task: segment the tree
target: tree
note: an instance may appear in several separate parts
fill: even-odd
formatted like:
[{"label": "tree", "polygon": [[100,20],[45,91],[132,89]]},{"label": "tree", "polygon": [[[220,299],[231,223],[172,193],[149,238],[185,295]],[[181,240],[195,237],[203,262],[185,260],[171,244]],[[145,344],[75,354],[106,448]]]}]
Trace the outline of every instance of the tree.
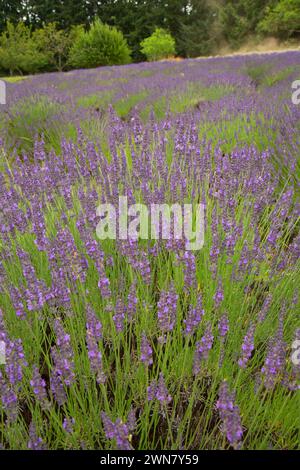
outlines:
[{"label": "tree", "polygon": [[0,0],[0,31],[4,31],[6,27],[7,21],[9,21],[15,24],[26,16],[27,11],[25,3],[18,0]]},{"label": "tree", "polygon": [[61,72],[66,66],[70,49],[72,45],[81,31],[81,27],[73,27],[70,32],[57,29],[56,23],[47,23],[44,27],[37,30],[33,33],[33,38],[36,43],[38,48],[47,58],[48,65]]},{"label": "tree", "polygon": [[92,17],[96,13],[100,17],[103,22],[116,27],[122,31],[132,51],[132,56],[134,61],[145,60],[145,56],[141,53],[140,46],[141,41],[152,34],[156,27],[167,29],[176,40],[179,30],[180,25],[187,14],[187,6],[190,0],[173,0],[169,1],[161,0],[90,0],[89,3],[88,16]]},{"label": "tree", "polygon": [[183,21],[179,26],[179,30],[176,37],[177,51],[181,56],[188,57],[196,57],[202,55],[206,55],[212,52],[216,44],[218,38],[215,28],[215,22],[216,12],[207,0],[190,0],[190,8],[188,13]]},{"label": "tree", "polygon": [[141,50],[146,56],[149,61],[153,61],[162,59],[170,57],[175,55],[175,41],[173,37],[165,30],[161,28],[156,28],[153,34],[141,42]]},{"label": "tree", "polygon": [[36,72],[44,67],[47,63],[47,59],[46,55],[39,51],[31,35],[30,29],[24,23],[20,22],[15,26],[10,22],[8,20],[6,31],[3,32],[0,37],[0,67],[6,70],[8,70],[11,75],[15,72],[21,73],[25,72],[30,73]]},{"label": "tree", "polygon": [[224,37],[232,46],[237,47],[249,36],[255,34],[258,22],[263,18],[266,8],[273,0],[232,0],[225,3],[221,10],[221,23]]},{"label": "tree", "polygon": [[27,8],[30,12],[31,21],[36,27],[40,27],[44,24],[49,23],[56,23],[59,30],[60,29],[69,29],[74,25],[88,24],[89,20],[87,13],[87,10],[89,2],[82,0],[27,0],[29,4]]},{"label": "tree", "polygon": [[266,15],[260,22],[257,29],[261,32],[274,35],[274,34],[280,37],[289,37],[300,34],[300,0],[281,0],[277,5],[273,7],[269,7],[266,12]]},{"label": "tree", "polygon": [[122,33],[115,28],[102,23],[98,18],[91,26],[89,30],[86,32],[82,30],[76,39],[70,51],[69,62],[72,66],[79,68],[84,68],[101,66],[106,65],[117,65],[129,63],[131,59],[130,56],[130,50]]}]

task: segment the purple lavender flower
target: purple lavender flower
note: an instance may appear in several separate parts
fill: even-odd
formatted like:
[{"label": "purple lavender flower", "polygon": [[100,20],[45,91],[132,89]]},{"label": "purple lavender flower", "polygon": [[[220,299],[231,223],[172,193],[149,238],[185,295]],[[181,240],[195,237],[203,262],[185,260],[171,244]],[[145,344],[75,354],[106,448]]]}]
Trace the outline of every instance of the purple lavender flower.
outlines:
[{"label": "purple lavender flower", "polygon": [[66,396],[64,387],[70,386],[75,381],[74,366],[74,353],[71,344],[70,335],[66,333],[62,325],[61,321],[57,319],[54,323],[54,327],[56,335],[56,346],[51,348],[51,353],[54,364],[50,381],[51,389],[58,403],[61,404],[65,402]]},{"label": "purple lavender flower", "polygon": [[98,340],[102,337],[102,324],[101,324],[92,308],[89,304],[87,304],[86,309],[86,327],[88,334],[89,334],[93,337]]},{"label": "purple lavender flower", "polygon": [[253,323],[249,328],[243,340],[242,347],[241,346],[242,351],[240,359],[238,361],[239,366],[242,368],[246,368],[246,366],[251,356],[252,352],[254,349],[254,342],[255,326]]},{"label": "purple lavender flower", "polygon": [[16,420],[18,415],[18,410],[17,406],[18,404],[18,400],[17,396],[12,387],[8,382],[0,370],[0,399],[8,421],[12,422]]},{"label": "purple lavender flower", "polygon": [[152,365],[153,361],[152,354],[153,352],[151,347],[149,343],[145,334],[142,335],[141,346],[141,351],[140,360],[147,366]]},{"label": "purple lavender flower", "polygon": [[204,310],[202,307],[202,298],[200,294],[197,299],[197,303],[195,307],[191,308],[190,308],[187,319],[185,321],[184,319],[185,327],[185,334],[188,335],[193,335],[201,321],[202,318],[204,314]]},{"label": "purple lavender flower", "polygon": [[66,333],[62,325],[61,321],[57,319],[54,324],[54,327],[56,335],[56,347],[51,348],[51,352],[55,367],[55,371],[60,378],[61,382],[67,386],[70,386],[74,381],[75,376],[74,373],[74,353],[71,344],[71,340],[70,335]]},{"label": "purple lavender flower", "polygon": [[5,370],[9,381],[12,386],[17,388],[19,387],[23,377],[23,368],[27,366],[27,362],[26,362],[24,353],[21,339],[6,342],[6,361]]},{"label": "purple lavender flower", "polygon": [[32,379],[30,380],[30,384],[36,397],[36,398],[43,408],[48,408],[49,404],[46,389],[46,384],[45,380],[41,377],[38,367],[34,366],[33,370]]},{"label": "purple lavender flower", "polygon": [[148,401],[153,401],[156,397],[157,386],[157,382],[154,378],[150,383],[148,387],[147,388],[147,393]]},{"label": "purple lavender flower", "polygon": [[42,438],[37,436],[35,426],[32,421],[30,424],[29,431],[29,440],[27,446],[28,449],[33,450],[46,450],[46,446],[42,439]]},{"label": "purple lavender flower", "polygon": [[132,408],[129,413],[127,419],[127,426],[129,431],[132,432],[133,432],[136,427],[137,422],[136,421],[136,410],[133,408]]},{"label": "purple lavender flower", "polygon": [[118,298],[116,304],[115,310],[115,314],[113,317],[114,322],[115,324],[116,330],[118,333],[123,331],[124,327],[125,315],[126,311],[126,307],[122,299]]},{"label": "purple lavender flower", "polygon": [[[102,412],[101,415],[102,420],[106,437],[106,438],[111,440],[115,438],[117,449],[120,450],[132,450],[132,447],[129,441],[130,435],[130,430],[127,424],[123,423],[121,419],[119,418],[114,422],[109,418],[105,412]],[[134,424],[131,421],[130,425]]]},{"label": "purple lavender flower", "polygon": [[218,285],[216,292],[214,296],[215,308],[218,309],[222,302],[224,298],[224,293],[222,285],[222,282],[219,278]]},{"label": "purple lavender flower", "polygon": [[258,315],[258,320],[260,323],[264,321],[266,317],[270,307],[270,305],[272,301],[272,295],[270,294],[268,294]]},{"label": "purple lavender flower", "polygon": [[157,388],[156,395],[157,400],[161,403],[165,403],[167,404],[171,402],[173,400],[172,399],[165,384],[163,373],[160,373],[158,384]]},{"label": "purple lavender flower", "polygon": [[106,376],[103,367],[102,353],[99,349],[99,345],[97,340],[87,331],[87,345],[89,362],[90,362],[91,371],[95,374],[97,383],[102,384],[106,382]]},{"label": "purple lavender flower", "polygon": [[158,303],[157,307],[158,321],[159,326],[162,332],[172,331],[174,327],[176,321],[177,309],[177,304],[178,296],[175,291],[174,285],[172,284],[169,291],[162,291]]},{"label": "purple lavender flower", "polygon": [[191,251],[185,251],[183,256],[184,266],[184,281],[185,289],[195,289],[196,287],[196,263],[195,254]]},{"label": "purple lavender flower", "polygon": [[53,369],[50,379],[50,385],[51,391],[55,399],[60,406],[62,406],[67,401],[67,397],[65,389],[60,377],[55,368]]},{"label": "purple lavender flower", "polygon": [[218,326],[219,331],[219,335],[221,339],[223,342],[229,330],[229,322],[227,314],[223,314],[219,321]]},{"label": "purple lavender flower", "polygon": [[239,448],[240,443],[243,433],[240,416],[239,410],[238,406],[234,404],[235,398],[235,394],[230,392],[226,380],[221,385],[219,389],[219,398],[216,404],[220,417],[222,421],[222,425],[221,430],[226,436],[231,445],[236,449]]},{"label": "purple lavender flower", "polygon": [[101,294],[103,298],[108,298],[111,296],[110,285],[109,279],[106,276],[103,269],[100,273],[99,271],[99,277],[98,286],[100,290]]},{"label": "purple lavender flower", "polygon": [[159,379],[157,382],[154,378],[151,382],[147,389],[148,399],[148,401],[157,400],[162,404],[167,404],[171,402],[172,401],[172,397],[171,397],[165,384],[163,373],[160,373]]},{"label": "purple lavender flower", "polygon": [[286,344],[285,344],[282,337],[282,333],[279,328],[278,333],[270,340],[267,354],[264,365],[261,370],[264,380],[265,387],[268,389],[272,389],[275,385],[278,380],[284,373]]},{"label": "purple lavender flower", "polygon": [[133,282],[131,286],[128,294],[127,313],[127,318],[130,323],[135,317],[137,309],[137,299],[136,290],[137,286],[135,282]]},{"label": "purple lavender flower", "polygon": [[207,327],[203,336],[196,344],[196,348],[194,358],[193,371],[194,375],[198,375],[201,369],[202,362],[206,360],[207,360],[209,352],[211,349],[213,345],[214,335],[213,337],[211,324],[210,323]]},{"label": "purple lavender flower", "polygon": [[91,370],[96,376],[97,383],[105,383],[106,379],[105,374],[103,370],[102,353],[99,349],[99,341],[102,337],[102,325],[100,321],[99,321],[90,305],[87,305],[86,310],[87,320],[86,327],[87,331],[86,336],[87,347]]},{"label": "purple lavender flower", "polygon": [[74,429],[75,420],[76,419],[72,418],[65,417],[63,421],[63,428],[68,434],[72,434]]}]

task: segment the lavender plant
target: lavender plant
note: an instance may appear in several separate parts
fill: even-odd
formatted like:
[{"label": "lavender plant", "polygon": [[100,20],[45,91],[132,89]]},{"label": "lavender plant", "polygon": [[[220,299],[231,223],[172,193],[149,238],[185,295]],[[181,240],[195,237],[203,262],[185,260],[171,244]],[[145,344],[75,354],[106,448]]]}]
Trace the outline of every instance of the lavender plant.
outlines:
[{"label": "lavender plant", "polygon": [[[7,105],[0,108],[0,340],[5,346],[5,357],[0,366],[0,446],[6,449],[261,449],[298,449],[297,433],[299,365],[292,362],[291,347],[299,333],[297,286],[300,282],[299,257],[299,136],[300,108],[291,103],[290,83],[299,76],[299,51],[279,55],[269,55],[137,64],[31,77],[7,86]],[[127,195],[129,203],[164,204],[202,202],[205,208],[205,237],[203,249],[189,252],[180,239],[98,240],[95,230],[99,221],[96,210],[100,203],[116,204],[120,195]],[[253,67],[266,66],[267,78],[257,87],[247,73],[250,60]],[[54,105],[44,111],[45,98]]]}]

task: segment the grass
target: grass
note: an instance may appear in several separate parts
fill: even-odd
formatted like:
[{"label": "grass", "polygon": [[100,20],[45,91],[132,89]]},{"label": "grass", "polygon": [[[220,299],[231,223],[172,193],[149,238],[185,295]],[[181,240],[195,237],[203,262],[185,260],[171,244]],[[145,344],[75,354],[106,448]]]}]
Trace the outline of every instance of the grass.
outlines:
[{"label": "grass", "polygon": [[22,81],[27,79],[29,77],[23,76],[12,76],[10,77],[1,77],[1,80],[3,80],[9,83],[15,83],[22,82]]},{"label": "grass", "polygon": [[114,108],[119,116],[121,117],[125,117],[136,105],[146,99],[149,93],[146,89],[140,92],[140,93],[128,95],[114,103]]},{"label": "grass", "polygon": [[177,90],[169,92],[167,97],[161,97],[143,108],[141,112],[141,116],[144,122],[148,120],[150,112],[153,111],[156,118],[159,121],[165,118],[167,111],[174,114],[179,113],[183,113],[194,108],[198,108],[203,103],[216,101],[233,92],[234,88],[230,86],[223,86],[219,85],[215,86],[207,87],[197,83],[187,83],[187,84],[184,90]]},{"label": "grass", "polygon": [[113,97],[114,93],[114,91],[108,90],[110,91],[100,92],[102,93],[93,94],[85,96],[81,96],[77,101],[77,106],[79,106],[85,108],[92,108],[90,107],[97,108],[105,108],[111,101]]}]

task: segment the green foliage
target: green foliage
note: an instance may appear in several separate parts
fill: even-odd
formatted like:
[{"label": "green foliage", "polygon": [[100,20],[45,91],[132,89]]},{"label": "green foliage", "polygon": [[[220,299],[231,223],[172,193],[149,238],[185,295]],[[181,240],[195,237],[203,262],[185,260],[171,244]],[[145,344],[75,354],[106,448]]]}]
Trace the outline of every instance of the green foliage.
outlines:
[{"label": "green foliage", "polygon": [[192,10],[181,23],[179,27],[179,32],[175,35],[176,43],[176,48],[179,55],[186,57],[195,57],[209,54],[213,51],[217,41],[218,33],[216,30],[216,15],[211,5],[205,0],[192,0],[190,3]]},{"label": "green foliage", "polygon": [[174,56],[175,52],[175,41],[171,35],[165,30],[161,28],[156,28],[153,34],[141,42],[141,50],[146,56],[149,61],[153,61],[163,59]]},{"label": "green foliage", "polygon": [[39,71],[47,64],[47,57],[43,52],[39,51],[37,45],[33,39],[30,29],[25,24],[21,22],[15,26],[8,21],[6,31],[1,34],[0,39],[0,68],[8,71],[11,75],[16,72],[22,74],[23,72],[32,73]]},{"label": "green foliage", "polygon": [[118,65],[125,64],[130,62],[130,51],[127,42],[124,38],[122,33],[115,28],[108,26],[97,19],[91,26],[88,32],[81,30],[76,39],[70,51],[69,63],[73,66],[79,68],[84,68],[108,65]]},{"label": "green foliage", "polygon": [[265,8],[270,4],[270,0],[231,0],[225,4],[223,8],[220,11],[220,18],[222,33],[224,37],[228,42],[228,43],[234,47],[240,46],[247,37],[255,33],[258,22],[263,18]]},{"label": "green foliage", "polygon": [[20,0],[0,0],[0,32],[2,32],[6,27],[7,22],[9,21],[15,24],[22,19],[23,21],[26,16],[27,11],[26,10],[28,6],[28,2],[20,2]]},{"label": "green foliage", "polygon": [[280,37],[288,37],[292,36],[296,34],[300,34],[300,0],[281,0],[275,7],[267,9],[265,17],[261,21],[258,26],[258,31],[270,34],[274,34]]},{"label": "green foliage", "polygon": [[70,32],[64,30],[58,29],[56,23],[48,23],[42,28],[36,30],[33,34],[33,38],[39,49],[47,58],[47,63],[51,69],[62,71],[65,67],[67,62],[70,49],[72,45],[81,31],[80,27],[73,27]]},{"label": "green foliage", "polygon": [[73,25],[81,25],[83,24],[88,25],[93,15],[94,2],[88,2],[84,0],[26,0],[27,8],[30,12],[31,21],[38,29],[47,23],[57,23],[59,29],[70,30]]}]

